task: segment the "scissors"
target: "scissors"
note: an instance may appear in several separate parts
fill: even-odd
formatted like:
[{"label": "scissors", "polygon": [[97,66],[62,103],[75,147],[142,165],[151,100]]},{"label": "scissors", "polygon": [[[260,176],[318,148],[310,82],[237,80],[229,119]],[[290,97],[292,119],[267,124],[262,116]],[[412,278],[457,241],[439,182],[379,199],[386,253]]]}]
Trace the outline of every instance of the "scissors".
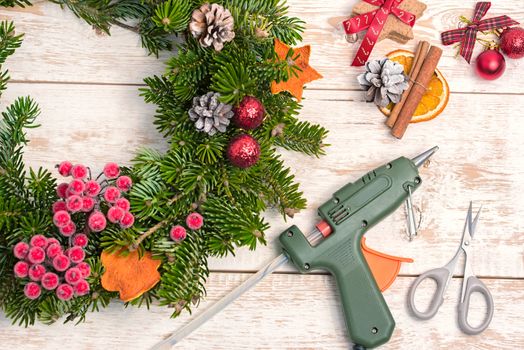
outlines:
[{"label": "scissors", "polygon": [[[443,296],[453,275],[454,270],[462,252],[466,254],[464,265],[461,297],[458,306],[458,325],[463,332],[469,335],[479,334],[487,328],[492,319],[494,311],[494,306],[493,299],[490,292],[483,282],[478,279],[473,273],[468,258],[472,240],[475,232],[481,209],[481,207],[473,220],[472,207],[471,201],[469,207],[461,243],[454,257],[443,267],[432,269],[420,275],[413,283],[409,291],[408,298],[408,305],[415,316],[420,319],[426,320],[432,318],[437,312],[444,300]],[[487,306],[487,311],[483,321],[478,327],[472,327],[467,321],[470,300],[471,296],[474,292],[478,292],[484,296]],[[426,311],[422,312],[416,308],[414,300],[415,292],[420,283],[427,278],[434,280],[437,285],[436,290]]]}]

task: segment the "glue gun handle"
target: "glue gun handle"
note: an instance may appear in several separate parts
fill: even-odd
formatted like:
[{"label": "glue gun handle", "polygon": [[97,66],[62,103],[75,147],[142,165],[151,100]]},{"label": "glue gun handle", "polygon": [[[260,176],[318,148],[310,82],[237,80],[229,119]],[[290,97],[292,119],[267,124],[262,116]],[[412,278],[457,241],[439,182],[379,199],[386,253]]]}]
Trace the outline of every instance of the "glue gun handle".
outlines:
[{"label": "glue gun handle", "polygon": [[329,268],[335,277],[337,282],[344,310],[346,325],[351,338],[354,343],[362,345],[368,348],[374,348],[387,342],[390,338],[395,326],[395,322],[387,305],[361,252],[359,250],[354,256],[356,261],[350,266],[342,266],[338,264]]}]

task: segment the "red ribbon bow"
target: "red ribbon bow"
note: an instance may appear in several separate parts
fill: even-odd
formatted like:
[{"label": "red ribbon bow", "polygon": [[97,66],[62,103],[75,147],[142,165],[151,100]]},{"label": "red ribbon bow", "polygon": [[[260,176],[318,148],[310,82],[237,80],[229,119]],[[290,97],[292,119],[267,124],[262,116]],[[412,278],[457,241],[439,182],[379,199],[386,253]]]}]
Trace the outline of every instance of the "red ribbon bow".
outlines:
[{"label": "red ribbon bow", "polygon": [[397,8],[404,0],[364,0],[365,2],[380,7],[370,12],[353,17],[343,22],[344,27],[346,34],[354,34],[364,30],[368,29],[366,34],[354,60],[351,66],[361,66],[365,64],[382,30],[389,15],[393,14],[403,22],[413,27],[415,23],[416,16],[406,11]]},{"label": "red ribbon bow", "polygon": [[476,5],[473,18],[470,25],[465,27],[447,31],[441,34],[442,41],[444,45],[449,45],[457,42],[461,42],[460,54],[469,63],[471,59],[478,31],[483,31],[505,27],[520,24],[505,15],[481,20],[485,15],[491,6],[491,2],[478,2]]}]

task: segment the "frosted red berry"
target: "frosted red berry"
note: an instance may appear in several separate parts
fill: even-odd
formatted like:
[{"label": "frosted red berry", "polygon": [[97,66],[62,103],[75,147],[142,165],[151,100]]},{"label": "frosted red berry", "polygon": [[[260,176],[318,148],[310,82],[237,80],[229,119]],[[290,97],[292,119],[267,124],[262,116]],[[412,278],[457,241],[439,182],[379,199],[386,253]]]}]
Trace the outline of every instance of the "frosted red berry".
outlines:
[{"label": "frosted red berry", "polygon": [[60,245],[60,243],[56,238],[52,237],[50,238],[48,238],[47,241],[47,246],[48,246],[55,243],[56,244]]},{"label": "frosted red berry", "polygon": [[76,264],[81,262],[83,261],[85,257],[85,253],[82,247],[76,246],[74,246],[69,249],[68,250],[67,255],[69,258],[71,262]]},{"label": "frosted red berry", "polygon": [[66,203],[67,209],[68,211],[73,213],[78,212],[83,209],[83,198],[78,195],[72,195],[66,199]]},{"label": "frosted red berry", "polygon": [[179,242],[185,239],[187,234],[186,229],[180,225],[175,225],[177,226],[173,226],[170,231],[170,238],[175,241],[178,242]]},{"label": "frosted red berry", "polygon": [[107,224],[105,216],[99,211],[95,211],[89,216],[88,221],[88,225],[91,230],[95,232],[99,232],[105,229],[105,228]]},{"label": "frosted red berry", "polygon": [[64,201],[60,200],[61,201],[55,201],[57,202],[53,203],[52,208],[53,213],[55,213],[62,210],[67,210],[66,203]]},{"label": "frosted red berry", "polygon": [[59,228],[60,233],[64,236],[67,237],[69,237],[73,235],[76,231],[76,226],[74,222],[70,221],[67,225],[64,226]]},{"label": "frosted red berry", "polygon": [[64,277],[66,282],[71,285],[75,285],[77,283],[81,280],[82,280],[82,276],[81,272],[78,268],[74,267],[72,267],[66,271]]},{"label": "frosted red berry", "polygon": [[119,166],[116,163],[112,162],[111,162],[106,164],[103,170],[103,172],[107,179],[113,179],[119,176],[120,170]]},{"label": "frosted red berry", "polygon": [[87,278],[90,274],[91,273],[91,269],[89,264],[85,262],[81,262],[77,264],[76,267],[77,268],[81,271],[82,275],[83,278]]},{"label": "frosted red berry", "polygon": [[50,243],[46,249],[46,253],[49,258],[52,259],[59,255],[63,253],[62,248],[59,243]]},{"label": "frosted red berry", "polygon": [[41,281],[40,281],[43,288],[47,290],[52,290],[56,288],[58,286],[59,282],[59,278],[57,274],[51,272],[47,272],[42,276]]},{"label": "frosted red berry", "polygon": [[45,248],[47,246],[48,242],[47,243],[47,238],[42,235],[35,235],[31,238],[30,243],[30,245],[33,246]]},{"label": "frosted red berry", "polygon": [[28,275],[31,280],[36,281],[40,281],[43,275],[47,272],[44,266],[40,264],[33,264],[35,265],[30,266],[28,271]]},{"label": "frosted red berry", "polygon": [[114,203],[121,195],[121,193],[119,189],[113,186],[108,186],[104,193],[104,199],[109,203]]},{"label": "frosted red berry", "polygon": [[29,265],[27,262],[23,261],[18,261],[14,266],[14,273],[17,278],[24,278],[28,276],[29,269]]},{"label": "frosted red berry", "polygon": [[20,259],[24,259],[27,255],[29,251],[29,247],[30,248],[28,244],[24,242],[18,242],[13,248],[13,253],[16,258]]},{"label": "frosted red berry", "polygon": [[70,185],[66,183],[62,183],[57,186],[56,191],[58,197],[64,199],[67,197],[67,193],[69,186]]},{"label": "frosted red berry", "polygon": [[30,282],[26,284],[24,288],[24,293],[26,297],[32,300],[36,299],[37,298],[41,295],[41,288],[37,283],[33,282]]},{"label": "frosted red berry", "polygon": [[116,206],[120,208],[125,212],[130,210],[130,202],[125,198],[120,198],[116,200],[115,205]]},{"label": "frosted red berry", "polygon": [[72,163],[68,161],[63,161],[57,166],[59,174],[65,177],[69,176],[73,167]]},{"label": "frosted red berry", "polygon": [[84,190],[86,195],[93,197],[97,196],[100,192],[101,188],[101,186],[97,181],[93,180],[90,180],[85,183],[85,190]]},{"label": "frosted red berry", "polygon": [[107,216],[108,220],[113,223],[118,223],[123,217],[125,213],[125,211],[119,207],[115,206],[112,207],[108,209]]},{"label": "frosted red berry", "polygon": [[64,254],[60,254],[54,257],[52,262],[54,269],[60,272],[64,271],[68,269],[70,265],[70,259],[66,256]]},{"label": "frosted red berry", "polygon": [[86,247],[88,243],[88,237],[84,234],[78,234],[73,237],[73,245],[76,246],[82,247]]},{"label": "frosted red berry", "polygon": [[90,290],[90,287],[88,282],[82,279],[83,280],[81,280],[73,286],[74,292],[76,296],[82,296],[88,294]]},{"label": "frosted red berry", "polygon": [[65,301],[69,300],[73,297],[74,291],[73,287],[68,284],[64,283],[59,285],[56,289],[56,295],[60,300],[64,300]]},{"label": "frosted red berry", "polygon": [[68,186],[68,189],[70,193],[75,195],[79,195],[83,193],[85,189],[85,185],[83,181],[79,179],[75,179],[71,181]]},{"label": "frosted red berry", "polygon": [[95,205],[95,200],[91,197],[84,196],[86,197],[82,197],[82,209],[80,209],[84,212],[89,212],[93,210]]},{"label": "frosted red berry", "polygon": [[29,262],[33,264],[37,264],[42,263],[45,259],[46,255],[44,249],[40,247],[31,247],[26,258]]},{"label": "frosted red berry", "polygon": [[119,176],[115,183],[118,189],[125,192],[129,190],[132,186],[132,179],[128,176]]},{"label": "frosted red berry", "polygon": [[84,165],[78,164],[76,165],[74,165],[71,170],[71,175],[76,179],[82,179],[86,178],[88,174],[88,170],[87,169]]},{"label": "frosted red berry", "polygon": [[192,230],[197,230],[201,228],[203,224],[203,218],[200,214],[195,212],[188,215],[186,219],[186,226]]},{"label": "frosted red berry", "polygon": [[120,226],[123,228],[127,228],[131,227],[134,223],[135,218],[134,217],[130,212],[125,212],[121,220],[120,221]]},{"label": "frosted red berry", "polygon": [[71,222],[71,218],[69,213],[66,211],[62,210],[57,212],[53,215],[53,220],[54,224],[58,227],[63,227],[67,225]]}]

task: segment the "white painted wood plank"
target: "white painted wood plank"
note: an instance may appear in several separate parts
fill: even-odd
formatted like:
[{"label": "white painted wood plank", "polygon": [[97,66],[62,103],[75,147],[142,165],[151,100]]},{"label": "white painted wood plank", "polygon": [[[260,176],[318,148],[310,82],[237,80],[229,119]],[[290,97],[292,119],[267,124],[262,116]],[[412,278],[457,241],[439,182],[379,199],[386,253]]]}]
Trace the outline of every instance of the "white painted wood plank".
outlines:
[{"label": "white painted wood plank", "polygon": [[[27,33],[24,45],[8,63],[14,79],[24,81],[95,82],[126,84],[140,84],[146,76],[160,73],[164,70],[162,62],[170,55],[166,53],[157,61],[141,49],[139,39],[132,33],[120,28],[113,28],[111,37],[99,35],[88,26],[77,19],[68,11],[63,11],[57,6],[48,2],[38,2],[33,8],[0,9],[0,17],[15,20],[19,31]],[[351,46],[340,36],[334,34],[334,25],[349,15],[356,0],[337,0],[323,1],[321,6],[315,1],[289,0],[290,13],[307,21],[304,43],[313,45],[311,62],[326,78],[309,84],[310,88],[325,89],[357,89],[356,76],[362,69],[349,66],[359,45]],[[476,77],[472,66],[468,66],[464,60],[454,58],[455,52],[452,47],[446,47],[439,67],[448,79],[452,91],[459,92],[524,93],[524,82],[522,71],[522,60],[507,60],[507,73],[497,81],[488,82]],[[414,27],[415,39],[420,40],[428,40],[440,46],[440,32],[456,27],[459,15],[471,16],[476,0],[465,0],[459,4],[454,0],[428,1],[428,9]],[[510,15],[517,21],[524,22],[524,10],[520,0],[494,1],[488,17],[504,14]],[[416,46],[416,40],[402,46],[389,40],[384,40],[377,45],[372,55],[375,59],[397,48],[413,50]],[[482,46],[477,45],[477,54]]]},{"label": "white painted wood plank", "polygon": [[[175,349],[348,349],[352,345],[346,334],[340,302],[334,281],[330,276],[314,276],[280,274],[269,277],[179,344]],[[485,332],[477,336],[468,336],[461,333],[456,324],[456,306],[461,279],[453,279],[440,312],[431,320],[422,322],[411,317],[405,307],[406,294],[413,278],[400,278],[384,296],[396,321],[396,328],[390,342],[380,349],[504,349],[515,349],[524,343],[522,312],[524,308],[524,282],[520,280],[484,280],[493,295],[495,306],[495,313],[491,324]],[[39,325],[26,329],[9,325],[4,316],[0,314],[0,343],[6,348],[34,350],[65,348],[82,349],[147,349],[189,320],[187,314],[176,320],[169,319],[172,310],[155,306],[150,311],[131,307],[124,309],[120,303],[113,303],[109,308],[99,313],[88,315],[87,322],[78,326],[57,324],[50,326]],[[213,273],[208,284],[208,297],[195,312],[194,317],[249,276],[244,274]],[[482,301],[475,299],[471,311],[471,323],[481,319],[483,314]],[[421,294],[431,292],[431,287],[425,287]]]},{"label": "white painted wood plank", "polygon": [[[468,94],[453,94],[448,108],[442,116],[433,121],[412,126],[403,142],[389,137],[381,115],[373,106],[364,104],[360,92],[307,91],[302,118],[322,124],[331,130],[328,141],[331,145],[326,156],[317,159],[285,151],[288,166],[293,168],[309,202],[308,209],[287,222],[270,213],[267,217],[273,227],[268,233],[269,247],[259,247],[256,253],[243,249],[234,257],[211,260],[211,269],[248,271],[257,269],[277,253],[276,238],[288,225],[296,224],[307,232],[316,221],[316,208],[345,183],[355,180],[371,169],[401,155],[412,156],[436,144],[441,146],[430,167],[422,170],[424,184],[415,195],[415,203],[424,211],[420,235],[413,243],[406,242],[404,215],[402,209],[367,233],[370,247],[390,253],[414,258],[416,263],[403,265],[402,274],[415,274],[445,263],[455,250],[458,244],[469,200],[475,200],[477,205],[483,204],[484,208],[472,258],[475,273],[482,276],[524,277],[523,246],[523,229],[520,208],[524,207],[524,191],[522,158],[524,130],[521,126],[521,113],[515,113],[515,107],[524,105],[524,96],[510,96],[514,104],[505,103],[507,96]],[[139,146],[165,147],[165,142],[155,131],[152,124],[153,107],[143,103],[135,87],[45,84],[11,84],[2,102],[2,107],[16,96],[30,94],[40,103],[42,109],[41,128],[29,131],[31,141],[25,159],[33,166],[41,165],[50,168],[61,160],[80,161],[99,169],[110,160],[127,164]]]},{"label": "white painted wood plank", "polygon": [[27,81],[77,82],[123,84],[143,84],[143,79],[147,76],[164,73],[163,63],[170,54],[165,51],[159,59],[148,55],[147,51],[141,47],[140,38],[133,32],[116,27],[111,32],[111,36],[94,30],[88,25],[74,16],[70,10],[62,10],[59,6],[48,1],[39,0],[32,7],[20,8],[0,9],[0,19],[8,19],[15,22],[17,33],[25,33],[23,45],[6,64],[14,80]]}]

